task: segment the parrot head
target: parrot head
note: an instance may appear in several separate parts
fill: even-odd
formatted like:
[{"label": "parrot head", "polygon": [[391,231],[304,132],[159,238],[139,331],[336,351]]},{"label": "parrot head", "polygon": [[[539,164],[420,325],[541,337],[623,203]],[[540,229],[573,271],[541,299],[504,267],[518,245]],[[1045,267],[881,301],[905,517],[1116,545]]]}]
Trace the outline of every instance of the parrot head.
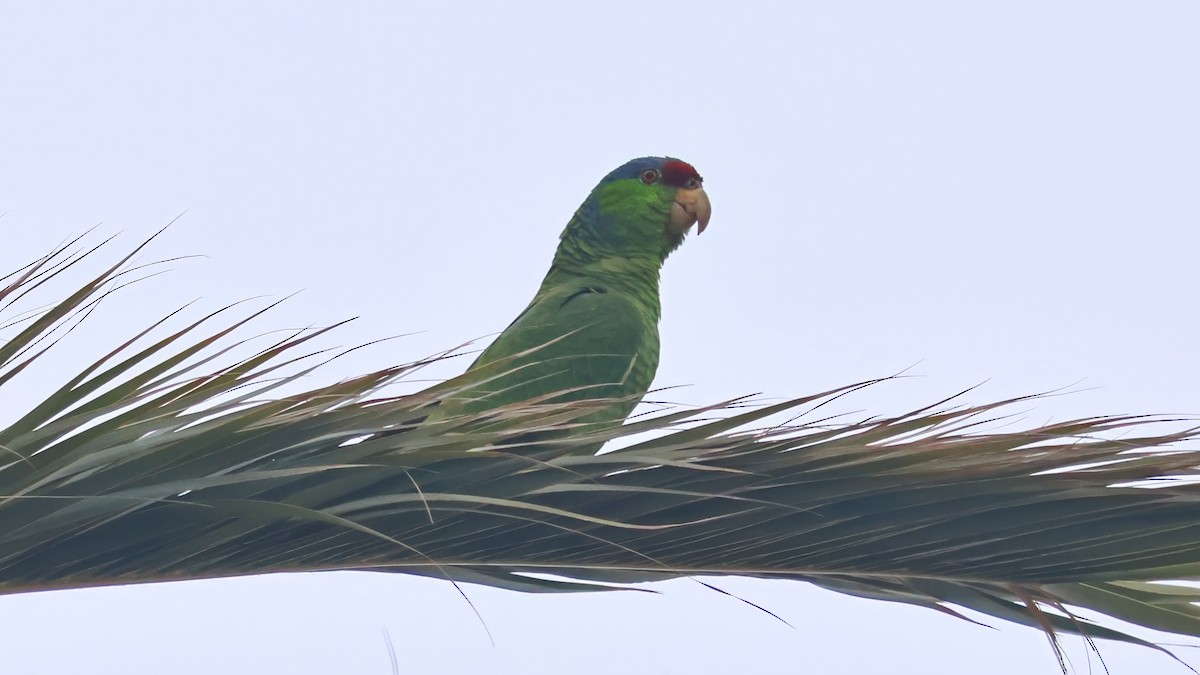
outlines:
[{"label": "parrot head", "polygon": [[632,160],[607,175],[596,189],[607,194],[610,207],[636,209],[640,203],[650,206],[661,215],[664,207],[669,210],[669,218],[664,224],[671,233],[682,236],[694,225],[698,223],[697,234],[704,232],[711,215],[711,206],[703,187],[703,180],[693,166],[678,159],[666,157],[646,157]]},{"label": "parrot head", "polygon": [[563,234],[563,241],[581,237],[606,254],[625,256],[656,254],[663,258],[680,245],[694,224],[699,234],[707,227],[711,214],[711,204],[703,188],[703,179],[691,165],[676,158],[664,157],[644,157],[630,161],[606,175],[593,190]]}]

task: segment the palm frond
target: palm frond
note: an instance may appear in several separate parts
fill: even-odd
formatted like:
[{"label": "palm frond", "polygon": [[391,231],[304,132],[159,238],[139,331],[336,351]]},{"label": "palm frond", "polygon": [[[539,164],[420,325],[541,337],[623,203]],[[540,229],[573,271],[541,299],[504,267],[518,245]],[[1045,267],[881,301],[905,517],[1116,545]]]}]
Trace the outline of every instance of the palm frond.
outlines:
[{"label": "palm frond", "polygon": [[[1200,580],[1200,490],[1195,452],[1180,447],[1196,430],[1154,432],[1157,416],[1096,417],[1020,430],[986,431],[1020,399],[963,407],[947,401],[897,416],[842,422],[820,418],[822,406],[871,382],[766,406],[746,407],[746,400],[640,418],[614,430],[575,424],[604,402],[549,405],[535,401],[468,418],[424,419],[462,383],[454,379],[412,395],[388,395],[384,389],[430,362],[418,361],[295,393],[286,393],[333,354],[303,351],[328,329],[298,332],[250,355],[219,365],[245,346],[239,334],[255,316],[227,320],[228,307],[149,342],[176,315],[154,321],[0,430],[0,589],[5,593],[280,572],[354,570],[408,573],[524,591],[576,591],[693,575],[732,575],[799,580],[852,595],[919,605],[957,615],[954,605],[1044,630],[1150,644],[1075,613],[1082,608],[1147,627],[1200,637],[1200,590],[1164,580]],[[22,315],[19,303],[95,253],[77,238],[0,281],[0,324],[10,335],[0,346],[0,386],[11,387],[135,270],[128,255],[55,304]],[[597,455],[589,450],[619,438],[623,448]],[[786,411],[795,415],[787,424],[764,425]]]}]

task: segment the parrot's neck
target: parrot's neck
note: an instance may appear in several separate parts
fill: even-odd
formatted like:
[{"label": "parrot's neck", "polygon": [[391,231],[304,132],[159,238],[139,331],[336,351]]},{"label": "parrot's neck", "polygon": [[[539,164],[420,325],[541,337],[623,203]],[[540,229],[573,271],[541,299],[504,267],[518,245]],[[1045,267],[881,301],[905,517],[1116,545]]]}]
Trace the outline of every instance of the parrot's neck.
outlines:
[{"label": "parrot's neck", "polygon": [[660,315],[659,282],[661,268],[666,258],[682,241],[682,237],[671,239],[665,231],[665,223],[655,223],[658,214],[642,217],[636,214],[606,212],[599,208],[594,192],[574,215],[563,233],[550,270],[542,286],[542,293],[573,283],[592,285],[623,294],[641,305],[646,314],[656,322]]},{"label": "parrot's neck", "polygon": [[590,258],[572,254],[568,247],[560,246],[550,270],[542,284],[542,291],[549,291],[573,283],[603,287],[607,291],[618,292],[636,301],[656,321],[660,318],[659,284],[662,259],[656,256],[602,257]]}]

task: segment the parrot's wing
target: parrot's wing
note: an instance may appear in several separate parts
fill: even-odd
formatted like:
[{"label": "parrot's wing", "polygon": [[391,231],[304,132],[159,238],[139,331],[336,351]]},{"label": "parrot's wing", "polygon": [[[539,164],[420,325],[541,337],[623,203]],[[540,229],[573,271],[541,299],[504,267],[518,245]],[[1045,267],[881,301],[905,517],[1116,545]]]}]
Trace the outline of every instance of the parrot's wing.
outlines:
[{"label": "parrot's wing", "polygon": [[657,326],[653,316],[629,296],[599,284],[576,283],[550,292],[542,292],[479,357],[470,369],[481,373],[482,381],[467,388],[459,399],[455,412],[475,412],[503,405],[545,397],[558,401],[610,398],[631,399],[629,405],[612,412],[624,418],[649,387],[658,359]]}]

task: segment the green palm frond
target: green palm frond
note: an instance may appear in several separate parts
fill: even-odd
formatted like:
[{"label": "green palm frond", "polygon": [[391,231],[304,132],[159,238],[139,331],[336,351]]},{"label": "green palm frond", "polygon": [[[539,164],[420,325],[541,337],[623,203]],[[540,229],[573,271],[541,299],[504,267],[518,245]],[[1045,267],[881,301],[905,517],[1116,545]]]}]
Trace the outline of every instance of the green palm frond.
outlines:
[{"label": "green palm frond", "polygon": [[[1200,490],[1196,454],[1176,445],[1193,437],[1193,429],[1154,434],[1155,417],[1097,417],[1014,431],[984,431],[1018,400],[951,408],[949,401],[897,416],[845,422],[821,418],[821,406],[870,382],[768,406],[748,407],[746,401],[637,418],[619,429],[597,430],[574,423],[604,402],[549,405],[535,401],[474,416],[423,421],[440,400],[455,393],[458,380],[399,397],[382,390],[429,362],[420,361],[289,394],[329,354],[303,352],[326,329],[297,333],[247,357],[219,365],[236,351],[247,319],[229,320],[222,310],[151,341],[175,316],[152,322],[0,431],[0,593],[296,571],[365,570],[414,574],[525,591],[576,591],[693,575],[736,575],[804,581],[844,593],[918,605],[953,614],[959,606],[1048,631],[1150,644],[1075,614],[1079,607],[1155,629],[1200,637],[1200,590],[1163,580],[1200,580]],[[17,314],[28,293],[79,267],[95,252],[74,240],[1,281],[0,386],[10,387],[135,269],[128,255],[56,304],[32,314]],[[618,438],[622,449],[595,455],[589,450]],[[788,423],[762,426],[784,413],[795,415]]]}]

